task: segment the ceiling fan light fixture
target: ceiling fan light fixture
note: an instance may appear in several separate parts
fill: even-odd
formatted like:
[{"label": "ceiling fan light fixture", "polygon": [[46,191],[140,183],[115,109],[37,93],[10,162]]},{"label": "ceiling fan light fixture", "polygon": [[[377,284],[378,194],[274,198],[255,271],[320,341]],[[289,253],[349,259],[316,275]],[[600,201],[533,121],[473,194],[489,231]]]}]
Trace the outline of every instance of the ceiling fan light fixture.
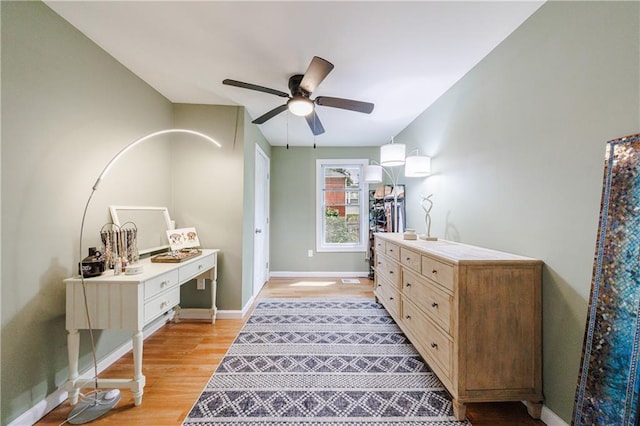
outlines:
[{"label": "ceiling fan light fixture", "polygon": [[312,113],[314,109],[314,105],[312,101],[307,98],[303,96],[293,96],[287,103],[287,107],[291,113],[297,116],[306,116]]}]

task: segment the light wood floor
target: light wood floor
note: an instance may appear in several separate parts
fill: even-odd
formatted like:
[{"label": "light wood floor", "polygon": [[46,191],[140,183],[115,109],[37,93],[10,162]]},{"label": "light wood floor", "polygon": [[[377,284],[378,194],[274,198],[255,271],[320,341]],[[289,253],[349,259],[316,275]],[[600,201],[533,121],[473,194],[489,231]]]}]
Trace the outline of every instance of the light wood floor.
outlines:
[{"label": "light wood floor", "polygon": [[[97,425],[149,425],[164,426],[181,424],[243,325],[245,320],[217,320],[215,325],[195,321],[168,324],[145,340],[143,370],[146,380],[143,403],[135,408],[130,391],[123,391],[121,400],[115,408],[101,418],[91,423]],[[265,286],[258,298],[272,297],[356,297],[373,298],[372,282],[360,278],[361,284],[342,284],[339,279],[317,279],[272,279]],[[514,403],[468,404],[467,415],[474,426],[545,425],[528,417],[524,404]],[[127,377],[132,374],[133,366],[132,353],[124,356],[99,376],[104,377]],[[71,408],[68,402],[64,402],[40,421],[38,425],[60,425],[64,423]]]}]

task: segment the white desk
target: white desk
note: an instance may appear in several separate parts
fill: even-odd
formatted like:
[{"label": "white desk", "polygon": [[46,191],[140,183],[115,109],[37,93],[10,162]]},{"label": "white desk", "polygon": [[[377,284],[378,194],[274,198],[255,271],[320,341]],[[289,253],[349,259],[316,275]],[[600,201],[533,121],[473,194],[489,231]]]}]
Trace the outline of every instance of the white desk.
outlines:
[{"label": "white desk", "polygon": [[[98,386],[102,388],[129,388],[133,393],[135,405],[141,405],[145,379],[142,370],[143,327],[170,310],[176,307],[175,318],[179,320],[180,312],[189,313],[195,309],[179,309],[180,286],[193,279],[198,279],[198,288],[203,287],[203,279],[211,279],[211,309],[204,309],[210,316],[213,324],[216,318],[217,256],[219,249],[202,250],[201,255],[180,263],[153,263],[146,259],[140,262],[144,267],[144,272],[136,275],[114,275],[112,270],[108,270],[101,276],[85,279],[86,294],[92,329],[119,329],[132,331],[134,374],[132,379],[98,379]],[[71,404],[77,404],[80,389],[94,386],[94,380],[79,379],[78,370],[79,346],[79,329],[88,329],[81,277],[65,279],[66,289],[66,326],[68,338],[69,378],[66,386]]]}]

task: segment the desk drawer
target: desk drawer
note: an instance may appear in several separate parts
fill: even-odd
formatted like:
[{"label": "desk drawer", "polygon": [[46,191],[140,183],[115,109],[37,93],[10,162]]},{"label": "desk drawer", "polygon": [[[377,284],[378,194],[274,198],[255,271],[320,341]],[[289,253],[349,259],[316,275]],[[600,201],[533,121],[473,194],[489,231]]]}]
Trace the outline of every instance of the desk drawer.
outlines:
[{"label": "desk drawer", "polygon": [[164,294],[162,294],[144,303],[144,323],[147,323],[180,303],[180,288],[177,287]]},{"label": "desk drawer", "polygon": [[422,256],[422,274],[453,292],[454,290],[454,270],[453,266],[425,256]]},{"label": "desk drawer", "polygon": [[421,255],[418,253],[407,249],[401,246],[400,253],[400,259],[401,263],[418,272],[422,271],[421,270]]},{"label": "desk drawer", "polygon": [[403,299],[402,304],[402,321],[411,331],[416,337],[417,341],[413,342],[420,352],[424,352],[429,358],[433,359],[444,372],[448,379],[451,377],[452,356],[452,343],[446,335],[418,309],[415,305]]},{"label": "desk drawer", "polygon": [[173,286],[177,286],[179,281],[179,276],[177,269],[158,276],[145,281],[144,286],[144,300],[148,300],[152,298],[156,295],[172,287]]},{"label": "desk drawer", "polygon": [[435,322],[443,328],[445,332],[451,334],[450,326],[451,324],[452,302],[452,296],[442,290],[435,284],[425,278],[406,270],[403,271],[403,289],[402,287],[403,296],[414,303],[420,308]]},{"label": "desk drawer", "polygon": [[184,266],[180,267],[179,272],[180,281],[183,282],[195,277],[209,269],[215,266],[215,256],[212,255],[204,257],[200,257],[196,260]]}]

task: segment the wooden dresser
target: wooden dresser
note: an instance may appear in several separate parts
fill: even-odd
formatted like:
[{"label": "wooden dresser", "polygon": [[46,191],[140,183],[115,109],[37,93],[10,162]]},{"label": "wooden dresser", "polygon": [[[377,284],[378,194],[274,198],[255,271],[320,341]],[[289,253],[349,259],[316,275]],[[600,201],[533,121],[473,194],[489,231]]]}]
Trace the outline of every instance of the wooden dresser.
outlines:
[{"label": "wooden dresser", "polygon": [[386,308],[453,397],[454,414],[458,420],[465,418],[465,404],[472,402],[511,401],[526,401],[529,414],[535,418],[540,418],[542,403],[541,354],[541,261],[511,254],[447,241],[404,240],[401,233],[377,233],[375,237],[376,262],[375,289],[376,297]]}]

